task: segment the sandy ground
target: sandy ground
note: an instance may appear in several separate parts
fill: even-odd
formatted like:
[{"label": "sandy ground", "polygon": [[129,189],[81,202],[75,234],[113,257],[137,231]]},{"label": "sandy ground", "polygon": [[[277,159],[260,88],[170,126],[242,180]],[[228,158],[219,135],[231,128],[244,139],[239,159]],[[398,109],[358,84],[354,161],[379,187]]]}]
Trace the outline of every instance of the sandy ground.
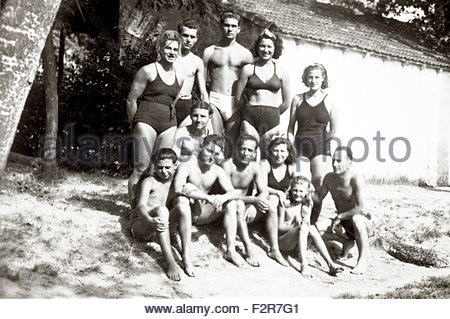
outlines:
[{"label": "sandy ground", "polygon": [[[401,262],[376,245],[371,246],[368,272],[363,275],[354,275],[349,272],[356,261],[357,249],[352,250],[352,258],[342,263],[346,271],[337,277],[328,276],[324,262],[317,253],[310,251],[308,257],[314,278],[304,279],[299,272],[298,261],[289,256],[290,267],[282,267],[266,256],[267,245],[260,227],[251,228],[253,240],[257,247],[261,263],[260,268],[237,268],[223,259],[224,239],[220,224],[194,228],[193,237],[193,248],[199,262],[194,279],[183,275],[181,282],[171,282],[162,270],[163,262],[159,245],[155,243],[135,243],[126,228],[126,180],[98,174],[92,175],[69,172],[63,182],[52,186],[44,186],[35,179],[29,168],[9,165],[0,188],[0,298],[11,298],[97,297],[104,298],[144,297],[157,298],[250,297],[262,296],[273,297],[334,297],[344,293],[364,295],[382,293],[411,282],[431,276],[450,275],[450,268],[429,268]],[[438,250],[447,256],[450,251],[450,193],[447,189],[434,190],[405,185],[368,185],[368,202],[375,224],[376,234],[371,243],[393,234],[400,240]],[[333,215],[333,203],[328,196],[324,204],[323,223]],[[331,245],[331,254],[335,255],[336,243]],[[242,252],[242,244],[238,241],[238,250]]]}]

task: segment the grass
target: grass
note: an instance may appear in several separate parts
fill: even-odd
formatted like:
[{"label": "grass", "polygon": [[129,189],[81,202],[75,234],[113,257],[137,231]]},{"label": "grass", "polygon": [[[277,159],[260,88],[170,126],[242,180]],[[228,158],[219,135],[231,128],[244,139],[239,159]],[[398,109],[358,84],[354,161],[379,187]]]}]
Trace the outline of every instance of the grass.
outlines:
[{"label": "grass", "polygon": [[448,276],[433,276],[419,282],[414,282],[398,288],[393,291],[382,294],[374,294],[363,297],[360,294],[344,293],[337,296],[334,298],[341,299],[362,299],[360,298],[369,299],[446,299],[450,298],[450,275]]}]

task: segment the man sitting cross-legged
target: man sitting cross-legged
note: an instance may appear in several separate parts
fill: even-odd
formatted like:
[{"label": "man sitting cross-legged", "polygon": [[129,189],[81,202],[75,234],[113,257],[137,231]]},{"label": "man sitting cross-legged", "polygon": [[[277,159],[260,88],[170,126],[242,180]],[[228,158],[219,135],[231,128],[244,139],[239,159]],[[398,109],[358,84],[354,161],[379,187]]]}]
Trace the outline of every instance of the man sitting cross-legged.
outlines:
[{"label": "man sitting cross-legged", "polygon": [[158,151],[156,156],[152,175],[144,179],[141,184],[138,193],[136,208],[131,212],[130,228],[134,238],[139,241],[149,241],[155,233],[157,233],[165,260],[167,263],[166,275],[171,279],[177,281],[181,280],[181,270],[175,261],[171,251],[169,231],[169,212],[166,206],[166,202],[175,170],[177,157],[173,150],[167,148],[163,148]]},{"label": "man sitting cross-legged", "polygon": [[333,172],[327,174],[324,179],[322,185],[318,191],[317,198],[320,203],[330,191],[336,207],[337,215],[333,221],[331,227],[332,232],[336,232],[336,229],[339,224],[345,229],[346,238],[342,240],[343,244],[342,252],[340,258],[347,258],[349,252],[356,242],[359,252],[357,264],[350,273],[363,274],[366,270],[366,257],[369,246],[368,236],[373,232],[371,222],[369,221],[370,215],[365,212],[364,205],[365,199],[364,192],[365,184],[362,176],[350,170],[353,158],[351,148],[341,146],[336,149],[332,159],[333,167]]},{"label": "man sitting cross-legged", "polygon": [[[230,180],[223,169],[214,161],[221,156],[224,147],[223,138],[216,135],[208,135],[203,141],[198,157],[194,157],[188,162],[181,163],[174,178],[174,190],[176,198],[171,201],[173,207],[170,213],[171,230],[175,230],[178,225],[182,246],[182,255],[186,274],[194,277],[191,248],[191,224],[200,225],[207,224],[220,217],[223,216],[223,224],[225,229],[227,250],[224,255],[225,258],[238,266],[243,266],[244,262],[235,249],[235,244],[237,228],[236,206],[236,202],[231,200],[234,195],[234,190]],[[217,181],[226,193],[222,195],[210,194],[210,190]]]}]

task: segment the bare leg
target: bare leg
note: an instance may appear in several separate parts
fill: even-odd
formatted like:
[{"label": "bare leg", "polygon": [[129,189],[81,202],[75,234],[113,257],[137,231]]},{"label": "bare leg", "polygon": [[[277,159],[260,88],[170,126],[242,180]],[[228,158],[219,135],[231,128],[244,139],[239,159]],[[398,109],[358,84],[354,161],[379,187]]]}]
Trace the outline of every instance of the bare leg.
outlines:
[{"label": "bare leg", "polygon": [[[181,278],[181,270],[177,264],[174,258],[171,250],[170,237],[169,228],[158,234],[159,240],[163,255],[167,263],[166,273],[169,279],[176,281],[179,281]],[[169,212],[166,207],[159,207],[156,212],[156,215],[164,219],[169,220]]]},{"label": "bare leg", "polygon": [[231,201],[226,203],[224,209],[224,214],[223,223],[226,235],[226,242],[227,250],[224,255],[224,258],[239,267],[243,267],[245,265],[242,259],[235,249],[235,243],[237,231],[237,224],[236,201]]},{"label": "bare leg", "polygon": [[[312,178],[311,181],[314,186],[317,191],[322,184],[323,177],[329,172],[331,171],[331,161],[329,156],[319,155],[311,159],[311,174]],[[311,224],[314,225],[317,221],[319,217],[322,207],[322,203],[314,202],[314,203],[311,215]]]},{"label": "bare leg", "polygon": [[132,210],[135,206],[137,191],[138,184],[142,175],[147,169],[150,163],[150,159],[157,136],[156,132],[150,125],[140,122],[135,125],[133,132],[133,136],[134,160],[134,168],[132,173],[128,181],[128,195]]},{"label": "bare leg", "polygon": [[278,239],[278,211],[279,201],[278,197],[274,195],[269,195],[269,210],[266,217],[266,232],[269,238],[270,251],[268,252],[268,256],[276,260],[280,264],[284,266],[288,266],[287,262],[282,255],[279,248]]},{"label": "bare leg", "polygon": [[223,126],[223,122],[222,117],[219,111],[215,106],[211,104],[211,107],[213,111],[211,122],[213,128],[214,134],[216,134],[220,136],[222,136],[224,127]]},{"label": "bare leg", "polygon": [[191,277],[195,276],[193,263],[192,263],[191,240],[191,230],[192,224],[191,211],[190,204],[188,199],[184,197],[178,197],[175,207],[171,210],[170,217],[171,220],[176,219],[179,225],[179,229],[182,245],[182,255],[185,273]]},{"label": "bare leg", "polygon": [[318,230],[315,225],[310,225],[309,228],[309,232],[313,240],[315,245],[319,252],[326,262],[329,268],[329,273],[334,276],[335,275],[343,271],[343,268],[338,266],[333,262],[331,258],[324,242]]},{"label": "bare leg", "polygon": [[365,217],[361,215],[355,215],[352,219],[353,224],[355,231],[356,243],[358,247],[359,254],[358,256],[357,265],[352,269],[351,273],[356,274],[364,274],[367,268],[366,263],[366,256],[369,245],[368,236],[365,221]]},{"label": "bare leg", "polygon": [[245,247],[247,256],[246,260],[248,264],[254,267],[259,267],[260,265],[253,248],[253,244],[252,244],[249,236],[247,223],[245,219],[245,211],[246,207],[243,201],[240,200],[236,202],[238,216],[237,223],[237,227],[238,233]]},{"label": "bare leg", "polygon": [[308,239],[309,229],[309,225],[305,224],[306,223],[302,223],[299,227],[299,253],[300,267],[300,271],[303,276],[307,278],[312,278],[306,258]]},{"label": "bare leg", "polygon": [[[177,128],[178,127],[174,126],[162,132],[161,133],[158,137],[158,141],[156,145],[160,145],[160,148],[172,148],[174,144],[175,135]],[[155,152],[159,150],[154,150],[153,154],[154,153],[157,153]]]}]

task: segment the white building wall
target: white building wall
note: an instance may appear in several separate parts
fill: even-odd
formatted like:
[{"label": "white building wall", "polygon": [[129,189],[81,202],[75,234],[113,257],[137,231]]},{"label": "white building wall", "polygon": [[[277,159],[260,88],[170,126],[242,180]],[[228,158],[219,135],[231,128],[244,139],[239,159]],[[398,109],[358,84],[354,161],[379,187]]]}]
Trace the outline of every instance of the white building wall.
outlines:
[{"label": "white building wall", "polygon": [[[367,152],[367,158],[354,164],[354,169],[363,172],[368,179],[372,177],[388,180],[405,177],[411,180],[422,180],[433,185],[438,181],[449,184],[449,111],[450,91],[448,87],[450,74],[432,69],[388,59],[356,51],[285,38],[284,43],[285,49],[280,59],[280,63],[290,70],[292,90],[294,95],[307,90],[301,83],[302,72],[305,67],[315,62],[323,64],[328,72],[330,87],[328,91],[339,111],[339,125],[337,135],[345,146],[356,137],[352,145],[355,158],[359,159]],[[377,132],[386,139],[379,142],[378,148],[375,139]],[[282,125],[287,128],[288,118],[287,113],[282,117]],[[408,148],[407,143],[410,148],[409,158],[405,158]],[[367,141],[365,146],[361,139]]]}]

